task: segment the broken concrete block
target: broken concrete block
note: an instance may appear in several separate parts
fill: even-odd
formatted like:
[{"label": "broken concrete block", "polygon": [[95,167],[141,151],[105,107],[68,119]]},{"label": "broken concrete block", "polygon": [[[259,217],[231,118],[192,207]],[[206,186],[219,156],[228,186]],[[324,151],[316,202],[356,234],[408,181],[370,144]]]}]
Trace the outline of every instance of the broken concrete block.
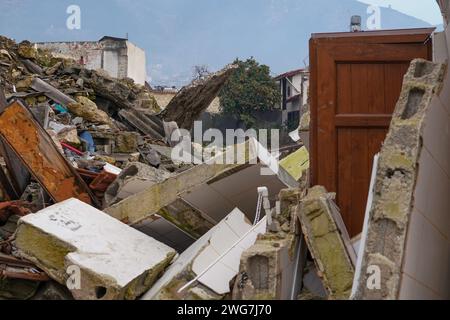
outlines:
[{"label": "broken concrete block", "polygon": [[80,277],[69,288],[75,299],[103,300],[110,299],[134,299],[149,289],[176,254],[173,249],[151,238],[96,209],[76,199],[70,199],[23,218],[19,223],[14,243],[18,250],[18,255],[33,262],[59,283],[65,284],[69,277],[68,272]]},{"label": "broken concrete block", "polygon": [[306,147],[303,147],[289,155],[280,161],[280,166],[283,168],[297,181],[301,179],[303,175],[309,168],[310,161],[309,160],[309,153]]},{"label": "broken concrete block", "polygon": [[298,212],[301,225],[308,247],[322,278],[324,286],[328,292],[330,299],[344,300],[350,297],[353,282],[354,272],[354,268],[353,264],[343,240],[338,226],[332,212],[330,196],[323,187],[318,186],[308,190],[306,197],[302,199]]},{"label": "broken concrete block", "polygon": [[297,222],[297,209],[300,200],[304,193],[303,189],[282,189],[279,195],[280,202],[276,209],[277,215],[272,215],[274,224],[282,225],[281,230],[269,229],[266,234],[259,236],[255,244],[244,252],[241,257],[240,270],[234,288],[232,296],[234,300],[292,300],[296,299],[300,290],[303,273],[303,266],[306,261],[307,248]]},{"label": "broken concrete block", "polygon": [[154,168],[139,162],[134,162],[127,165],[121,172],[116,179],[108,188],[105,194],[104,199],[105,206],[108,207],[148,188],[158,183],[160,183],[171,177],[171,174],[166,171]]},{"label": "broken concrete block", "polygon": [[138,149],[138,134],[134,132],[121,132],[115,135],[115,146],[113,150],[114,153],[132,153],[137,151]]},{"label": "broken concrete block", "polygon": [[239,270],[239,258],[242,252],[254,243],[258,235],[265,232],[267,220],[263,218],[256,226],[252,226],[243,213],[236,208],[222,221],[203,236],[179,256],[157,283],[142,297],[147,300],[158,299],[199,299],[206,300],[223,298],[230,290],[230,283]]},{"label": "broken concrete block", "polygon": [[18,46],[18,52],[21,57],[28,59],[35,59],[37,55],[37,51],[32,45],[29,41],[22,41]]},{"label": "broken concrete block", "polygon": [[104,124],[108,125],[112,123],[108,115],[104,111],[100,110],[94,102],[86,97],[82,96],[78,96],[76,99],[77,103],[69,103],[67,106],[70,112],[77,116],[81,117],[87,121],[98,124]]},{"label": "broken concrete block", "polygon": [[164,139],[164,127],[163,123],[160,119],[155,116],[150,115],[144,111],[123,109],[119,112],[119,116],[127,123],[138,131],[145,135],[151,136],[155,139]]},{"label": "broken concrete block", "polygon": [[233,292],[233,300],[286,300],[290,299],[290,291],[293,282],[292,277],[294,273],[290,270],[286,272],[294,260],[295,236],[291,234],[285,238],[269,237],[259,240],[252,246],[242,254],[241,259],[239,274],[236,280]]},{"label": "broken concrete block", "polygon": [[81,144],[76,127],[72,127],[68,126],[69,127],[65,128],[57,133],[57,140],[61,142],[65,142],[73,146],[80,146]]},{"label": "broken concrete block", "polygon": [[[368,215],[367,233],[362,250],[361,267],[358,271],[360,275],[354,289],[354,299],[399,299],[406,241],[410,219],[414,205],[414,195],[419,169],[419,161],[421,153],[426,151],[423,147],[427,116],[432,107],[441,107],[432,103],[442,87],[446,66],[442,64],[434,63],[420,59],[412,60],[409,70],[405,76],[401,93],[393,115],[391,126],[381,150],[379,158],[372,203]],[[367,287],[368,281],[375,271],[379,276],[379,286]],[[432,192],[430,189],[422,192]]]},{"label": "broken concrete block", "polygon": [[180,128],[191,130],[195,120],[199,119],[201,113],[207,109],[215,98],[223,86],[232,74],[237,69],[237,65],[228,65],[222,70],[216,73],[211,74],[206,77],[195,81],[189,85],[182,88],[170,102],[161,114],[162,118],[167,122],[175,121]]}]

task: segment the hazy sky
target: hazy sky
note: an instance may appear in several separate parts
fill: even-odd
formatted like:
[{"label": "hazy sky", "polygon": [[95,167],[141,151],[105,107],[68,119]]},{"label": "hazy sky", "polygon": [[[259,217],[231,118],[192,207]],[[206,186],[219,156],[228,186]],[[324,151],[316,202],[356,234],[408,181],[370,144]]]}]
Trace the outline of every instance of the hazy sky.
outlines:
[{"label": "hazy sky", "polygon": [[364,3],[377,5],[387,7],[391,5],[393,9],[415,17],[430,23],[434,25],[442,23],[442,17],[439,8],[435,0],[357,0]]}]

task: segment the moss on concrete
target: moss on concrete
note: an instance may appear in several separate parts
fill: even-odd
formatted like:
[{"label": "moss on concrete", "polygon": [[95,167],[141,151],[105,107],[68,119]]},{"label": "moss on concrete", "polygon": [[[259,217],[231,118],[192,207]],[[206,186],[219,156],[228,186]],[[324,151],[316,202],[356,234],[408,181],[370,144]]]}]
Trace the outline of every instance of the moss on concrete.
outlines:
[{"label": "moss on concrete", "polygon": [[26,224],[20,224],[18,228],[14,244],[20,251],[20,255],[34,262],[41,268],[50,272],[52,276],[60,282],[64,281],[66,277],[65,271],[65,257],[71,252],[75,251],[75,248],[47,234],[41,230]]},{"label": "moss on concrete", "polygon": [[330,201],[325,189],[322,187],[314,187],[308,191],[308,195],[303,199],[299,207],[298,214],[307,244],[314,259],[316,265],[322,277],[324,285],[328,292],[330,299],[348,299],[350,296],[354,274],[354,269],[336,224],[334,221],[328,201]]}]

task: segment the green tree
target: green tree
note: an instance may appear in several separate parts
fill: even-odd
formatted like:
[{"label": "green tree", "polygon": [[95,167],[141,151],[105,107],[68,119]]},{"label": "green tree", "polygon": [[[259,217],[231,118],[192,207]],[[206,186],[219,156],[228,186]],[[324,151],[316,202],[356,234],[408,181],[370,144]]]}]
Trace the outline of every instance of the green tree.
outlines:
[{"label": "green tree", "polygon": [[270,69],[268,66],[259,64],[253,57],[244,61],[237,59],[233,63],[239,66],[224,86],[219,94],[223,114],[228,114],[233,115],[238,119],[245,123],[246,127],[254,127],[256,123],[255,114],[256,111],[263,111],[272,110],[276,104],[280,102],[281,96],[277,85],[270,75]]}]

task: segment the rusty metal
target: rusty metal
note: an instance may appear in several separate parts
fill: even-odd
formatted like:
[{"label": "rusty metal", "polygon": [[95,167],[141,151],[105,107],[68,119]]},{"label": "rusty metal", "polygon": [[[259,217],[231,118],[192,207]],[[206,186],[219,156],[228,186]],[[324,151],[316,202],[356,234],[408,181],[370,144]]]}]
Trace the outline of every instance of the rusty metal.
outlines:
[{"label": "rusty metal", "polygon": [[70,163],[66,159],[58,150],[52,139],[34,118],[32,114],[24,105],[19,102],[15,102],[5,108],[4,112],[0,116],[0,134],[27,168],[34,177],[47,192],[54,201],[59,202],[72,198],[76,198],[88,204],[99,207],[98,201]]},{"label": "rusty metal", "polygon": [[102,193],[106,192],[107,188],[117,179],[117,175],[104,171],[99,174],[89,186],[91,190],[98,191]]},{"label": "rusty metal", "polygon": [[9,218],[13,215],[24,216],[32,212],[31,207],[33,206],[32,205],[26,202],[22,201],[9,201],[7,202],[1,202],[0,205],[0,224],[3,224],[7,222]]},{"label": "rusty metal", "polygon": [[50,279],[47,274],[42,271],[38,270],[35,265],[27,261],[21,260],[9,255],[0,254],[0,278],[4,278],[19,279],[35,281],[41,282],[42,281],[49,281]]}]

